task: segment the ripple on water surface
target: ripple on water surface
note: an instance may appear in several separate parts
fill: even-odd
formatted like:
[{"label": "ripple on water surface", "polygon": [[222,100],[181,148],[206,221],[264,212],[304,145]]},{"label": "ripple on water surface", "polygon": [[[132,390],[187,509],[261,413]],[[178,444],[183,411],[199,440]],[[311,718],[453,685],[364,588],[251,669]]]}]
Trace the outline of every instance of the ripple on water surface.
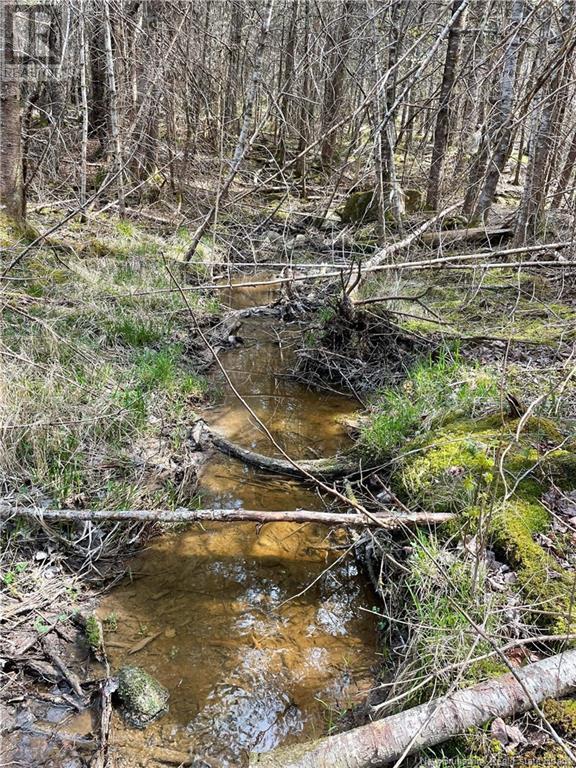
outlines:
[{"label": "ripple on water surface", "polygon": [[[322,734],[334,713],[358,701],[370,682],[370,666],[376,657],[374,625],[359,608],[371,604],[352,559],[338,559],[329,549],[325,529],[282,523],[265,526],[258,534],[252,524],[214,525],[160,538],[133,563],[133,579],[112,592],[99,608],[102,619],[114,612],[119,629],[107,636],[113,667],[126,663],[142,665],[171,690],[170,713],[144,731],[130,730],[117,719],[115,744],[129,764],[137,765],[137,757],[154,748],[192,749],[196,765],[243,766],[249,751],[266,751],[287,740]],[[145,636],[155,638],[138,653],[129,653]]]},{"label": "ripple on water surface", "polygon": [[[246,523],[197,526],[157,539],[132,565],[133,581],[126,581],[103,601],[99,611],[102,618],[115,612],[119,629],[106,637],[114,669],[124,663],[142,665],[171,691],[170,713],[144,731],[129,730],[115,714],[114,748],[125,766],[156,766],[165,758],[175,761],[191,752],[194,766],[228,768],[245,765],[249,751],[266,751],[282,743],[323,734],[338,712],[362,699],[362,693],[372,684],[370,670],[376,659],[376,632],[371,616],[360,608],[371,606],[372,598],[351,557],[342,557],[347,543],[343,533],[309,525],[277,523],[260,527]],[[221,355],[236,387],[270,428],[284,448],[297,459],[334,454],[350,442],[336,417],[352,413],[358,405],[350,398],[330,393],[312,392],[285,376],[297,340],[293,331],[274,327],[268,317],[246,321],[242,329],[245,346]],[[216,455],[207,465],[201,478],[202,506],[262,509],[322,509],[324,504],[316,492],[298,482],[259,473],[231,459]],[[203,414],[208,423],[242,445],[264,453],[273,452],[268,440],[232,393],[225,389],[221,404]],[[243,289],[236,306],[264,303],[272,297]],[[129,654],[144,638],[153,638],[143,649]]]}]

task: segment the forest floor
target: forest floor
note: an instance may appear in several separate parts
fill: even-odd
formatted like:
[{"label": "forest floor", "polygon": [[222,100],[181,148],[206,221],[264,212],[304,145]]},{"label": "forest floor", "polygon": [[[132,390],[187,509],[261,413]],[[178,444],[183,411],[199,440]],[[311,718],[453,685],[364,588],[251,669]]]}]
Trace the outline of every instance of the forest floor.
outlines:
[{"label": "forest floor", "polygon": [[[445,528],[409,536],[388,533],[368,534],[365,558],[381,601],[377,611],[387,660],[369,705],[379,714],[393,712],[455,688],[485,679],[565,646],[576,632],[573,610],[576,567],[576,274],[567,268],[393,270],[365,279],[352,316],[343,317],[339,279],[291,282],[286,278],[326,271],[374,250],[374,228],[313,219],[306,210],[280,211],[267,199],[249,227],[224,221],[214,240],[204,240],[188,268],[180,263],[191,239],[190,231],[156,219],[94,216],[87,222],[70,222],[11,270],[4,293],[3,376],[0,393],[2,505],[79,509],[193,507],[200,456],[190,440],[190,425],[202,403],[215,396],[210,380],[211,355],[200,340],[199,326],[218,350],[234,342],[218,290],[206,288],[223,278],[264,270],[283,279],[281,309],[307,321],[293,375],[311,383],[347,388],[364,404],[353,429],[358,457],[368,457],[378,469],[346,490],[368,507],[399,502],[412,510],[455,512],[456,519]],[[161,528],[148,525],[27,522],[13,518],[3,525],[2,583],[4,598],[2,647],[4,728],[8,733],[28,724],[28,732],[61,759],[63,743],[73,743],[69,765],[84,765],[97,748],[97,739],[61,733],[56,741],[31,725],[49,707],[64,704],[79,711],[101,691],[84,660],[92,642],[85,623],[100,593],[121,578],[127,556]],[[478,731],[422,757],[420,764],[433,765],[436,758],[475,759],[480,766],[513,755],[520,765],[570,764],[535,715],[525,715],[513,729]],[[576,737],[576,700],[545,704],[546,720],[567,740]],[[43,231],[60,217],[57,210],[39,209],[29,221]],[[18,250],[12,232],[1,233],[5,265]],[[401,258],[428,259],[437,252],[420,242]],[[477,243],[454,245],[457,254],[481,249]],[[378,296],[394,297],[385,302],[361,303]]]}]

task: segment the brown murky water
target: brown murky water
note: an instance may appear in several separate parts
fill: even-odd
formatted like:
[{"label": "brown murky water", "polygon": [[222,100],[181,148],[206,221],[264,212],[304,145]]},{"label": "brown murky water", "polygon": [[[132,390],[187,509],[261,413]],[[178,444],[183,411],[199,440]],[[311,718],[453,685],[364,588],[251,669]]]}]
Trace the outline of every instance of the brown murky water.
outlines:
[{"label": "brown murky water", "polygon": [[[343,533],[309,525],[271,524],[259,528],[251,523],[196,526],[155,540],[147,551],[132,563],[132,580],[128,579],[104,600],[99,611],[102,618],[115,614],[118,630],[106,636],[113,669],[127,662],[144,667],[170,689],[170,713],[141,732],[127,727],[115,714],[112,745],[122,765],[130,766],[158,766],[167,760],[177,763],[190,753],[193,766],[245,766],[249,751],[265,751],[289,740],[305,739],[325,732],[340,711],[360,701],[371,680],[371,668],[376,659],[376,631],[369,615],[359,609],[371,606],[372,598],[351,557],[343,556],[349,543]],[[351,413],[357,405],[348,397],[309,391],[285,377],[297,334],[266,317],[247,320],[240,329],[245,344],[222,354],[222,360],[235,385],[284,446],[296,458],[329,455],[348,442],[337,417]],[[217,455],[206,467],[201,478],[202,506],[239,507],[258,509],[323,509],[322,498],[300,483],[260,473],[232,459]],[[265,453],[272,448],[232,393],[224,389],[222,404],[203,413],[206,421],[237,442]],[[270,299],[262,290],[236,288],[227,299],[235,307],[264,303]],[[143,649],[134,651],[147,638],[153,638]]]}]

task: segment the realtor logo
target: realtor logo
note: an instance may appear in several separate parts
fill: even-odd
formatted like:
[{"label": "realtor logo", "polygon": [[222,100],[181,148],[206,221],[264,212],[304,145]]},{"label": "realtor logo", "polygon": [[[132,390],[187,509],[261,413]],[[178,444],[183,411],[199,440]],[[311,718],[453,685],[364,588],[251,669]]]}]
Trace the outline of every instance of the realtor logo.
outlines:
[{"label": "realtor logo", "polygon": [[8,0],[0,0],[0,75],[3,80],[34,81],[62,79],[64,75],[63,62],[63,41],[68,39],[70,16],[68,3],[57,0],[38,2],[34,0],[19,0],[15,2]]}]

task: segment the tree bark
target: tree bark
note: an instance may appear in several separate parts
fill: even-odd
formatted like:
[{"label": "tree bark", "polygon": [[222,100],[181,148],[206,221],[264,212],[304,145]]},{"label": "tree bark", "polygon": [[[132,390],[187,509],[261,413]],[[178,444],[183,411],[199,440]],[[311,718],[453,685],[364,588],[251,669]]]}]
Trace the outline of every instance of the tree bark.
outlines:
[{"label": "tree bark", "polygon": [[[80,83],[82,124],[81,143],[80,176],[80,205],[84,207],[87,197],[87,155],[89,124],[89,114],[87,88],[87,55],[85,13],[85,4],[84,0],[80,0],[79,34],[80,40]],[[81,221],[86,221],[84,212],[81,217]]]},{"label": "tree bark", "polygon": [[104,0],[104,37],[106,70],[110,101],[110,126],[113,144],[114,172],[118,174],[118,204],[121,217],[124,213],[123,168],[123,156],[120,132],[118,104],[118,96],[115,67],[112,43],[112,31],[110,5],[110,0]]},{"label": "tree bark", "polygon": [[[23,220],[25,215],[25,202],[23,180],[23,168],[21,127],[22,113],[21,90],[15,65],[12,72],[2,79],[0,89],[0,213],[17,222]],[[8,4],[3,11],[4,21],[4,59],[10,64],[13,52],[12,21],[13,10]]]},{"label": "tree bark", "polygon": [[565,195],[573,173],[576,166],[576,129],[573,134],[571,143],[561,172],[557,184],[551,203],[552,207],[557,208],[561,207]]},{"label": "tree bark", "polygon": [[231,7],[228,50],[229,55],[227,76],[223,110],[224,130],[227,135],[238,135],[239,121],[237,113],[237,96],[240,77],[240,53],[242,38],[242,22],[244,14],[242,3],[238,0],[231,0]]},{"label": "tree bark", "polygon": [[89,137],[98,139],[100,143],[100,153],[105,151],[108,138],[109,120],[109,102],[106,90],[106,73],[105,54],[104,33],[99,13],[95,13],[92,21],[94,30],[90,40],[89,48],[90,70],[91,92],[89,118]]},{"label": "tree bark", "polygon": [[488,214],[494,201],[497,185],[509,155],[512,131],[512,113],[513,107],[517,65],[521,42],[520,37],[520,30],[523,22],[524,0],[514,0],[511,11],[510,24],[514,30],[505,54],[501,79],[499,100],[489,132],[489,152],[487,169],[484,183],[474,213],[474,220],[484,220]]},{"label": "tree bark", "polygon": [[321,121],[324,138],[321,143],[320,155],[323,166],[327,164],[333,159],[336,140],[336,132],[331,130],[337,122],[341,112],[346,58],[345,51],[345,44],[349,35],[350,21],[350,15],[353,5],[352,0],[344,0],[336,39],[330,41],[333,47],[329,71],[325,82]]},{"label": "tree bark", "polygon": [[52,519],[62,521],[109,521],[174,523],[179,522],[253,522],[261,524],[280,522],[310,523],[333,526],[371,527],[401,528],[405,526],[430,525],[442,524],[453,519],[454,515],[450,513],[412,513],[408,514],[376,513],[373,520],[357,513],[335,513],[304,510],[273,511],[234,509],[193,509],[179,508],[172,510],[150,509],[113,510],[57,509],[16,506],[4,506],[0,505],[0,520],[17,516],[33,519]]},{"label": "tree bark", "polygon": [[520,245],[534,240],[544,219],[547,192],[550,184],[550,165],[555,134],[560,128],[556,121],[560,114],[559,101],[562,96],[562,86],[566,73],[566,58],[571,55],[575,44],[574,38],[570,39],[573,30],[574,0],[564,0],[561,9],[558,34],[554,34],[552,27],[552,10],[550,6],[544,6],[542,49],[545,53],[548,48],[552,48],[553,56],[562,53],[554,63],[541,96],[533,139],[529,166],[523,196],[516,223],[515,242]]},{"label": "tree bark", "polygon": [[252,754],[249,765],[264,768],[375,768],[441,743],[474,727],[480,727],[497,716],[504,718],[527,711],[547,698],[562,697],[576,688],[576,650],[571,650],[527,666],[488,682],[484,682],[350,731],[297,746],[278,749],[261,755]]},{"label": "tree bark", "polygon": [[447,147],[450,123],[451,99],[456,77],[460,46],[461,33],[464,26],[466,11],[458,13],[463,0],[454,0],[452,7],[452,16],[458,14],[457,19],[451,27],[449,32],[439,102],[439,107],[436,119],[433,150],[429,176],[426,202],[426,206],[434,210],[438,207],[442,174]]},{"label": "tree bark", "polygon": [[279,118],[281,122],[279,131],[277,156],[279,165],[283,166],[286,156],[286,142],[289,135],[290,115],[290,108],[293,96],[292,92],[294,84],[296,35],[296,31],[299,8],[299,0],[292,0],[292,10],[288,33],[286,48],[284,72],[279,103],[279,108],[280,114]]},{"label": "tree bark", "polygon": [[[376,179],[376,189],[378,201],[378,245],[383,246],[386,239],[387,217],[391,214],[398,232],[403,233],[402,219],[404,211],[403,202],[397,179],[394,153],[395,139],[395,115],[389,115],[389,110],[395,101],[395,88],[396,78],[393,74],[391,83],[387,88],[384,84],[377,87],[372,110],[374,138],[374,160]],[[380,36],[377,24],[377,13],[373,4],[370,9],[373,42],[374,80],[376,84],[381,76],[382,66],[380,60],[379,44]],[[388,70],[397,65],[398,46],[398,32],[394,16],[390,24],[388,63]],[[384,114],[390,118],[385,120]]]}]

